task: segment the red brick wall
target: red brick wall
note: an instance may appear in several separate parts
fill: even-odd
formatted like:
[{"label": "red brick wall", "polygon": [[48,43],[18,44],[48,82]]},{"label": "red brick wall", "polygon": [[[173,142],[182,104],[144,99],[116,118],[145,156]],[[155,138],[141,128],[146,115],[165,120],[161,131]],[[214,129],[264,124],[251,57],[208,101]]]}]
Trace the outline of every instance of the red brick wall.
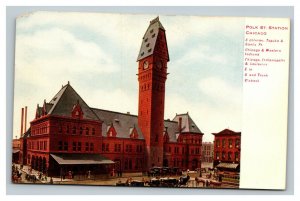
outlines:
[{"label": "red brick wall", "polygon": [[[234,163],[232,162],[239,163],[240,161],[240,150],[241,136],[239,135],[217,135],[215,136],[214,147],[214,159],[215,163],[220,162],[220,161],[223,162]],[[232,144],[230,147],[229,143],[229,140],[232,140]],[[231,153],[231,158],[229,158],[228,153]],[[236,144],[236,140],[240,141],[238,142],[240,143]],[[237,153],[237,158],[235,158],[235,153]],[[225,144],[222,143],[225,142]],[[219,152],[219,157],[218,155]]]}]

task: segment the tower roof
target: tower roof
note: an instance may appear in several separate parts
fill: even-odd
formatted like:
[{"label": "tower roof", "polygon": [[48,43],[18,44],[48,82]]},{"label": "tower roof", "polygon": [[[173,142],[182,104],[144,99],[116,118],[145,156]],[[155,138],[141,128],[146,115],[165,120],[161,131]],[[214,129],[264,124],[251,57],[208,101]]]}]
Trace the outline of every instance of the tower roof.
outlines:
[{"label": "tower roof", "polygon": [[182,123],[181,127],[182,127],[181,133],[198,133],[203,134],[199,128],[197,126],[188,113],[184,113],[186,114],[177,114],[173,120],[174,121],[179,122],[179,118],[182,118]]},{"label": "tower roof", "polygon": [[[156,19],[151,20],[149,25],[144,35],[138,57],[137,56],[137,61],[138,61],[149,56],[153,54],[157,40],[159,31],[160,29],[164,31],[166,31],[159,20],[159,17],[154,18]],[[169,61],[169,58],[168,59]]]}]

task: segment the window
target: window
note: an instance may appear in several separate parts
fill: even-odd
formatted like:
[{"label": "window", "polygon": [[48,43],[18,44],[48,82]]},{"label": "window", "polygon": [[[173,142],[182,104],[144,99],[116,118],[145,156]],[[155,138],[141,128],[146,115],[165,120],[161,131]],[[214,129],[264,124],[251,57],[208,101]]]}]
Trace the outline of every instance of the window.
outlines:
[{"label": "window", "polygon": [[75,134],[76,134],[76,127],[74,125],[72,133]]},{"label": "window", "polygon": [[135,165],[135,170],[137,170],[138,169],[139,161],[141,159],[136,158]]},{"label": "window", "polygon": [[237,152],[235,152],[235,161],[239,161],[239,153]]},{"label": "window", "polygon": [[127,170],[128,168],[128,159],[126,157],[124,165],[124,169]]},{"label": "window", "polygon": [[94,144],[92,143],[90,143],[90,151],[94,151]]},{"label": "window", "polygon": [[47,150],[47,141],[44,141],[44,150]]},{"label": "window", "polygon": [[240,140],[238,139],[236,139],[235,143],[235,147],[238,148],[239,148],[240,144]]},{"label": "window", "polygon": [[222,141],[222,148],[225,148],[226,142],[226,140],[224,138]]},{"label": "window", "polygon": [[68,142],[64,142],[64,150],[67,151],[68,149]]},{"label": "window", "polygon": [[185,151],[184,150],[184,146],[182,149],[182,153],[183,155]]},{"label": "window", "polygon": [[220,158],[220,153],[218,152],[216,152],[216,159],[219,160]]},{"label": "window", "polygon": [[222,160],[225,160],[226,154],[225,152],[222,152]]},{"label": "window", "polygon": [[230,152],[228,152],[228,160],[232,160],[232,156],[231,158],[232,153]]},{"label": "window", "polygon": [[132,167],[132,161],[133,160],[129,159],[129,168],[131,171]]},{"label": "window", "polygon": [[80,134],[81,136],[83,132],[83,128],[81,127],[80,127]]},{"label": "window", "polygon": [[191,154],[194,154],[194,149],[191,149]]},{"label": "window", "polygon": [[92,128],[92,135],[95,135],[95,128]]},{"label": "window", "polygon": [[73,142],[73,151],[76,151],[76,142]]},{"label": "window", "polygon": [[58,150],[62,150],[63,147],[61,146],[63,145],[62,141],[59,141],[58,146]]},{"label": "window", "polygon": [[69,134],[69,124],[66,129],[66,133]]},{"label": "window", "polygon": [[87,141],[85,144],[85,151],[89,151],[89,143]]},{"label": "window", "polygon": [[126,145],[126,152],[132,152],[132,145]]},{"label": "window", "polygon": [[86,131],[86,135],[89,135],[89,128],[87,126]]},{"label": "window", "polygon": [[229,139],[229,148],[232,148],[232,139]]},{"label": "window", "polygon": [[218,140],[216,140],[216,146],[219,147],[220,147],[220,141]]},{"label": "window", "polygon": [[39,150],[39,142],[37,142],[37,150]]},{"label": "window", "polygon": [[77,151],[81,151],[81,142],[78,142]]}]

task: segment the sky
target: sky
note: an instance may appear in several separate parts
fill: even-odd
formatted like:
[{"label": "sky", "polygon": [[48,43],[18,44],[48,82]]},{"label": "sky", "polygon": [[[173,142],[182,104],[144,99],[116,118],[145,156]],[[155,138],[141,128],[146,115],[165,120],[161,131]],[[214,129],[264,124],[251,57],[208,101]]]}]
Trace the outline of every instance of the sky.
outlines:
[{"label": "sky", "polygon": [[[134,114],[137,114],[138,106],[138,84],[137,75],[138,65],[136,61],[143,36],[150,22],[157,15],[134,15],[94,13],[60,12],[33,12],[17,17],[16,28],[14,111],[14,136],[20,136],[21,108],[27,106],[28,108],[27,129],[30,121],[34,119],[37,104],[43,105],[44,98],[48,103],[62,86],[69,82],[90,107]],[[227,128],[237,131],[241,131],[242,125],[242,90],[244,18],[184,16],[166,16],[160,15],[160,20],[165,29],[170,59],[168,66],[168,77],[166,83],[165,119],[173,119],[176,114],[189,112],[191,117],[204,134],[203,141],[213,141],[213,134]]]}]

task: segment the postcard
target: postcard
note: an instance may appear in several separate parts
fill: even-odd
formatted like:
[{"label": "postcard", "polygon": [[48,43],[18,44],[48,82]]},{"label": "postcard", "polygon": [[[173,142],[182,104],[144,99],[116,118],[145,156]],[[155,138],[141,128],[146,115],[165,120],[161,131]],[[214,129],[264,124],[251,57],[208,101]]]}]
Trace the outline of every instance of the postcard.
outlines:
[{"label": "postcard", "polygon": [[221,17],[182,16],[94,13],[66,12],[49,12],[41,11],[20,15],[16,20],[15,71],[13,142],[12,180],[14,184],[32,184],[65,185],[69,184],[111,186],[189,188],[277,189],[284,190],[286,186],[286,164],[289,60],[290,36],[290,18]]}]

